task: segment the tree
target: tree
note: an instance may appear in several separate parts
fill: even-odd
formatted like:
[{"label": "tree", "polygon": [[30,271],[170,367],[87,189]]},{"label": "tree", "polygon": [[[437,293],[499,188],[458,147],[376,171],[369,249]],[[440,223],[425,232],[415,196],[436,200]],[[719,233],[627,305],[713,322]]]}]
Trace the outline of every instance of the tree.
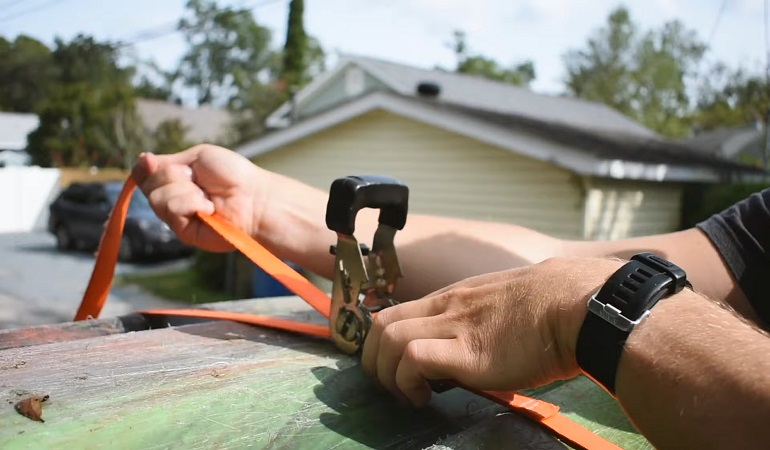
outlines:
[{"label": "tree", "polygon": [[306,55],[306,70],[305,68],[306,81],[310,81],[316,76],[325,71],[326,65],[326,54],[319,40],[309,35],[308,39]]},{"label": "tree", "polygon": [[719,63],[712,67],[699,88],[699,93],[696,110],[692,118],[693,125],[700,130],[710,130],[723,127],[742,126],[755,121],[767,122],[770,105],[770,87],[764,75],[752,73],[744,68],[731,69],[723,64]]},{"label": "tree", "polygon": [[183,33],[188,46],[187,52],[183,57],[176,75],[183,88],[192,91],[198,104],[232,105],[241,101],[242,93],[264,83],[270,76],[270,63],[273,53],[269,47],[271,35],[268,29],[256,23],[249,9],[229,8],[221,8],[212,0],[187,0],[188,17],[181,18],[178,27]]},{"label": "tree", "polygon": [[465,59],[456,69],[457,73],[462,73],[481,76],[490,79],[500,81],[519,86],[525,86],[535,79],[536,76],[533,62],[527,61],[516,65],[511,68],[506,68],[502,67],[494,60],[481,56],[473,56]]},{"label": "tree", "polygon": [[170,119],[164,121],[159,124],[152,137],[154,140],[154,152],[163,154],[175,153],[190,147],[194,145],[186,138],[187,128],[179,119]]},{"label": "tree", "polygon": [[502,66],[492,59],[479,55],[468,55],[468,47],[466,41],[466,36],[464,32],[460,30],[456,30],[453,34],[453,40],[451,47],[455,53],[457,60],[456,72],[465,74],[474,75],[515,85],[522,86],[528,86],[536,77],[536,73],[533,61],[525,61],[508,68]]},{"label": "tree", "polygon": [[306,72],[307,68],[308,38],[305,32],[303,22],[304,0],[291,0],[289,6],[289,10],[286,39],[283,52],[281,75],[281,79],[289,89],[301,87],[308,81]]},{"label": "tree", "polygon": [[129,167],[136,153],[142,149],[144,131],[135,110],[133,88],[130,81],[133,76],[133,68],[123,68],[118,65],[119,54],[115,46],[109,43],[99,42],[90,37],[79,35],[70,42],[56,40],[52,58],[56,71],[56,79],[45,100],[41,102],[38,109],[40,121],[39,127],[29,135],[29,151],[34,163],[43,166],[57,165],[78,166],[88,165]]},{"label": "tree", "polygon": [[13,41],[8,41],[0,36],[0,102],[0,110],[4,111],[28,113],[35,112],[38,107],[47,96],[56,78],[56,70],[50,50],[45,44],[28,36],[20,35]]},{"label": "tree", "polygon": [[153,82],[146,76],[142,76],[134,87],[135,95],[140,98],[168,101],[173,99],[172,91],[170,86],[160,85]]},{"label": "tree", "polygon": [[681,136],[689,131],[687,117],[691,108],[691,102],[687,92],[687,83],[706,49],[695,33],[687,29],[678,21],[668,22],[659,29],[641,33],[626,8],[620,7],[610,14],[605,26],[594,33],[583,49],[569,51],[564,57],[567,72],[566,83],[568,93],[577,97],[604,103],[612,107],[652,129],[669,136]]}]

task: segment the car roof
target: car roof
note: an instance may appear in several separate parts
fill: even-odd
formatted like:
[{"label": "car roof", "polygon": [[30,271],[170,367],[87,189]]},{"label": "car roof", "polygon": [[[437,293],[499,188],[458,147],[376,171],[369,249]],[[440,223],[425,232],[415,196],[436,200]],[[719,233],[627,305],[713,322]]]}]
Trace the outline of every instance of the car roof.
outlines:
[{"label": "car roof", "polygon": [[70,184],[67,188],[79,188],[83,189],[104,187],[106,189],[112,190],[117,189],[121,189],[123,182],[119,181],[101,181],[97,182],[81,181],[75,181]]}]

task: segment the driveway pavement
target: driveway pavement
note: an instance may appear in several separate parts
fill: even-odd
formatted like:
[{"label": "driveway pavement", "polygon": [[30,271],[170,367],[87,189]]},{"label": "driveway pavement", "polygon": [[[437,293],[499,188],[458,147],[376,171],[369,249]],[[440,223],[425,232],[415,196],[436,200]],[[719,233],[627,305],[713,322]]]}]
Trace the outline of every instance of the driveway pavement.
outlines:
[{"label": "driveway pavement", "polygon": [[[44,231],[18,234],[0,234],[0,329],[13,328],[26,325],[62,322],[72,320],[87,285],[94,262],[94,255],[83,252],[60,252],[55,249],[55,239]],[[113,287],[101,317],[112,317],[140,309],[159,307],[179,307],[178,303],[168,302],[141,291],[135,286]],[[122,274],[172,269],[189,263],[185,259],[153,263],[133,264],[118,263],[117,273]]]}]

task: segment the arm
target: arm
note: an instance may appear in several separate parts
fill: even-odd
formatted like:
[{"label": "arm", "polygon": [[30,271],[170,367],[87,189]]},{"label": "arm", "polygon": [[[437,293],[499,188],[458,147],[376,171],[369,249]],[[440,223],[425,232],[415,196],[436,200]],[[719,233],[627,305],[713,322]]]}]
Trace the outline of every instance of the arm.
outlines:
[{"label": "arm", "polygon": [[[537,263],[551,257],[615,257],[626,259],[642,251],[654,252],[675,262],[686,271],[690,280],[704,296],[728,304],[745,317],[757,322],[756,315],[711,241],[698,228],[679,232],[613,241],[577,241],[561,240],[518,225],[415,214],[410,214],[405,228],[396,235],[399,257],[406,276],[401,280],[396,295],[403,299],[416,299],[468,277]],[[328,194],[291,179],[273,174],[282,198],[270,201],[269,217],[262,221],[258,238],[270,243],[273,250],[328,279],[333,262],[327,251],[336,238],[325,226],[323,221]],[[365,242],[371,238],[377,225],[377,211],[361,210],[357,222],[357,237]],[[291,203],[284,198],[298,199]]]},{"label": "arm", "polygon": [[660,302],[649,317],[630,335],[618,369],[617,388],[618,400],[637,428],[656,446],[662,448],[761,448],[767,445],[766,421],[770,414],[770,358],[770,338],[728,311],[688,290],[684,290],[674,297]]},{"label": "arm", "polygon": [[[142,154],[132,173],[160,217],[169,224],[183,242],[211,251],[229,251],[233,248],[196,219],[195,212],[211,213],[215,210],[227,217],[281,258],[290,260],[322,276],[330,277],[333,260],[327,249],[337,240],[335,234],[326,228],[324,219],[328,194],[293,179],[263,170],[233,151],[209,145],[200,145],[173,155]],[[606,255],[627,256],[637,251],[646,250],[658,252],[681,265],[702,292],[714,299],[726,299],[742,313],[749,314],[745,300],[707,239],[696,230],[668,235],[608,242],[588,242],[564,241],[515,225],[410,214],[406,227],[395,238],[405,275],[395,295],[404,300],[417,298],[471,276],[532,264],[553,256],[595,256]],[[372,237],[376,226],[376,211],[364,210],[359,214],[357,237],[366,242]]]},{"label": "arm", "polygon": [[[216,235],[196,218],[196,212],[211,213],[215,210],[227,217],[278,256],[294,262],[315,273],[330,278],[334,258],[329,253],[329,245],[336,243],[336,234],[326,228],[324,216],[329,193],[311,187],[296,180],[263,170],[241,156],[229,150],[209,145],[200,145],[172,155],[142,154],[132,174],[160,217],[167,222],[183,242],[211,251],[230,251],[233,247]],[[471,276],[537,262],[559,253],[560,241],[525,228],[510,225],[410,214],[406,228],[395,236],[400,260],[406,276],[399,284],[397,296],[405,300],[418,298],[452,283]],[[370,241],[376,228],[377,211],[364,209],[358,216],[356,236],[365,243]]]},{"label": "arm", "polygon": [[699,230],[694,228],[678,232],[612,241],[565,241],[563,247],[565,256],[588,257],[615,257],[626,259],[639,252],[646,251],[658,254],[674,262],[685,270],[689,279],[700,293],[711,299],[724,302],[743,316],[755,322],[758,318],[712,242]]},{"label": "arm", "polygon": [[[418,298],[462,279],[481,274],[534,263],[560,252],[561,241],[523,227],[513,225],[417,214],[409,214],[406,227],[395,235],[399,258],[406,274],[399,286],[399,296],[410,299]],[[271,174],[271,197],[267,198],[268,208],[257,208],[265,214],[259,220],[259,226],[253,235],[285,258],[298,263],[322,276],[332,277],[333,258],[329,253],[329,245],[336,242],[336,234],[327,229],[324,221],[328,193],[308,186],[295,180],[276,174]],[[371,241],[377,226],[378,210],[364,209],[357,214],[356,237],[363,242]],[[464,264],[455,264],[460,259]]]},{"label": "arm", "polygon": [[[426,404],[431,394],[425,379],[452,379],[477,389],[506,390],[540,386],[580,374],[575,354],[578,333],[587,313],[586,301],[621,264],[618,260],[587,258],[553,258],[539,264],[469,279],[428,297],[389,308],[379,313],[365,344],[362,363],[366,371],[397,396],[404,396],[417,405]],[[633,424],[658,448],[761,448],[766,446],[765,422],[770,415],[770,384],[767,377],[770,370],[770,338],[719,305],[687,289],[658,303],[630,335],[618,368],[617,398]]]}]

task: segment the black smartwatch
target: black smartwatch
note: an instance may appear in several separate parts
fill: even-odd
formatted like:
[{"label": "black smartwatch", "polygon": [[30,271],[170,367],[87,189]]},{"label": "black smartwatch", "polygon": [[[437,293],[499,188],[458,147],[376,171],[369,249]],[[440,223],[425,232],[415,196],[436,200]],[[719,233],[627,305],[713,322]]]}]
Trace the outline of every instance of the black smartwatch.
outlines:
[{"label": "black smartwatch", "polygon": [[692,287],[687,280],[684,270],[667,260],[651,253],[641,253],[633,256],[631,260],[614,273],[602,287],[588,300],[588,313],[579,333],[576,348],[577,363],[585,374],[614,395],[617,369],[626,340],[637,324],[650,314],[650,310],[659,300],[677,293],[685,287]]}]

